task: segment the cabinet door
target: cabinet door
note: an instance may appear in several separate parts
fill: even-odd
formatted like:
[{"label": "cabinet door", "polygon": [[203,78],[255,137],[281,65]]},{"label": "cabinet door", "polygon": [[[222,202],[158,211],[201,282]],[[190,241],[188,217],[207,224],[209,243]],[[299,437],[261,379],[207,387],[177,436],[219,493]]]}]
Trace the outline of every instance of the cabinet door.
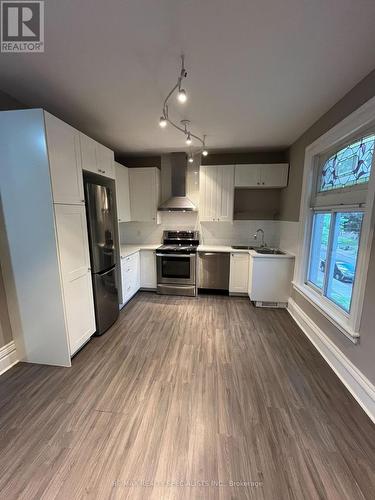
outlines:
[{"label": "cabinet door", "polygon": [[233,219],[234,184],[234,166],[230,165],[226,165],[222,166],[216,166],[217,173],[216,182],[217,210],[216,210],[218,221],[232,221]]},{"label": "cabinet door", "polygon": [[157,213],[157,204],[158,200],[157,195],[157,182],[155,170],[154,168],[130,168],[129,173],[130,203],[131,214],[133,221],[142,222],[155,222]]},{"label": "cabinet door", "polygon": [[114,167],[114,156],[113,151],[106,147],[96,142],[97,152],[97,159],[98,173],[107,177],[111,178],[115,178]]},{"label": "cabinet door", "polygon": [[130,207],[129,184],[129,175],[128,168],[121,165],[115,162],[116,191],[117,206],[118,222],[127,222],[131,220]]},{"label": "cabinet door", "polygon": [[229,291],[232,293],[248,293],[248,286],[249,264],[249,255],[246,253],[231,253],[230,264],[230,278]]},{"label": "cabinet door", "polygon": [[268,164],[266,165],[262,165],[260,171],[260,179],[262,187],[275,188],[287,187],[288,175],[288,164]]},{"label": "cabinet door", "polygon": [[55,212],[58,246],[63,289],[65,313],[71,354],[72,355],[86,342],[95,331],[95,319],[89,253],[85,207],[70,205],[55,205]]},{"label": "cabinet door", "polygon": [[121,263],[121,275],[122,291],[123,303],[127,302],[133,294],[132,291],[134,287],[133,282],[134,280],[132,271],[129,268],[129,263],[126,258],[122,258]]},{"label": "cabinet door", "polygon": [[148,289],[157,289],[157,282],[156,259],[155,252],[150,250],[141,250],[140,255],[140,287]]},{"label": "cabinet door", "polygon": [[261,183],[260,176],[260,165],[256,164],[245,164],[241,165],[235,165],[235,187],[260,187]]},{"label": "cabinet door", "polygon": [[45,112],[45,122],[52,187],[53,197],[54,203],[71,204],[84,204],[83,181],[81,167],[79,136],[79,132],[67,124],[55,117]]},{"label": "cabinet door", "polygon": [[139,252],[136,253],[121,259],[121,275],[122,287],[123,303],[127,302],[140,288],[140,261]]},{"label": "cabinet door", "polygon": [[218,221],[218,202],[217,173],[217,168],[213,166],[201,166],[200,171],[200,192],[199,213],[201,221]]},{"label": "cabinet door", "polygon": [[92,139],[84,134],[80,133],[80,142],[81,152],[82,166],[82,170],[90,171],[91,172],[98,173],[97,153],[96,142]]},{"label": "cabinet door", "polygon": [[139,290],[140,286],[140,253],[138,252],[134,254],[134,258],[133,262],[134,262],[133,266],[134,272],[134,281],[133,281],[135,289],[135,292]]}]

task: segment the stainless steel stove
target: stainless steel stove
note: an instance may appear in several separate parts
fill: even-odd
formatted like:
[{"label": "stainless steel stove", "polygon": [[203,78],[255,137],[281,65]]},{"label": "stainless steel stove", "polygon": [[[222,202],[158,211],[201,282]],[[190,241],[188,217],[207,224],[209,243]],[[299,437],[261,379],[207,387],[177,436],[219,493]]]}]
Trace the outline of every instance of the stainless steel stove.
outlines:
[{"label": "stainless steel stove", "polygon": [[197,248],[199,244],[199,231],[164,231],[163,236],[163,245],[157,249],[156,255],[157,259],[157,293],[162,294],[196,296],[196,266],[197,262],[196,258]]}]

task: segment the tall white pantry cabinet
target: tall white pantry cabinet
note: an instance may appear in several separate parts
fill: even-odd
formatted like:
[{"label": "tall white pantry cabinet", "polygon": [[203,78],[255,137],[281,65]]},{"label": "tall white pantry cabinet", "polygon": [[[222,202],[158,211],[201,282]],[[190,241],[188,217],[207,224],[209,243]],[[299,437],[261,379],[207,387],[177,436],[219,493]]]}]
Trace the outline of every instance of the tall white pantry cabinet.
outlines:
[{"label": "tall white pantry cabinet", "polygon": [[64,366],[71,366],[71,357],[95,332],[95,321],[81,161],[80,132],[41,109],[0,112],[0,182],[3,222],[1,241],[2,264],[14,339],[19,359],[30,362]]}]

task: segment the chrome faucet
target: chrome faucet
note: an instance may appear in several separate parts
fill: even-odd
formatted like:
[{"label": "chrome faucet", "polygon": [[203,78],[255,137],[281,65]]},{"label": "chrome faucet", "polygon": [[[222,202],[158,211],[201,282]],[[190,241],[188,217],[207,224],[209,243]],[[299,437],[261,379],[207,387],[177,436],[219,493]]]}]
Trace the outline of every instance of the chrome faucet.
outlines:
[{"label": "chrome faucet", "polygon": [[261,247],[265,247],[266,245],[264,239],[264,230],[260,228],[259,228],[254,235],[254,238],[257,242],[258,238],[258,234],[261,233],[261,242],[259,246]]}]

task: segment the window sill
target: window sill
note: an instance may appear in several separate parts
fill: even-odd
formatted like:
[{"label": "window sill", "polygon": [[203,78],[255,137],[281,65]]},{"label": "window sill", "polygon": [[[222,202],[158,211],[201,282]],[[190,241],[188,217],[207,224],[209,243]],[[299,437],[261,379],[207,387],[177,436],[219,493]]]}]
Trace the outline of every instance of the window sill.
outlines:
[{"label": "window sill", "polygon": [[359,333],[354,331],[350,326],[346,317],[335,311],[333,306],[329,307],[324,299],[323,301],[321,297],[312,288],[305,284],[300,284],[293,281],[293,288],[297,291],[310,303],[344,335],[353,343],[356,344],[359,342]]}]

